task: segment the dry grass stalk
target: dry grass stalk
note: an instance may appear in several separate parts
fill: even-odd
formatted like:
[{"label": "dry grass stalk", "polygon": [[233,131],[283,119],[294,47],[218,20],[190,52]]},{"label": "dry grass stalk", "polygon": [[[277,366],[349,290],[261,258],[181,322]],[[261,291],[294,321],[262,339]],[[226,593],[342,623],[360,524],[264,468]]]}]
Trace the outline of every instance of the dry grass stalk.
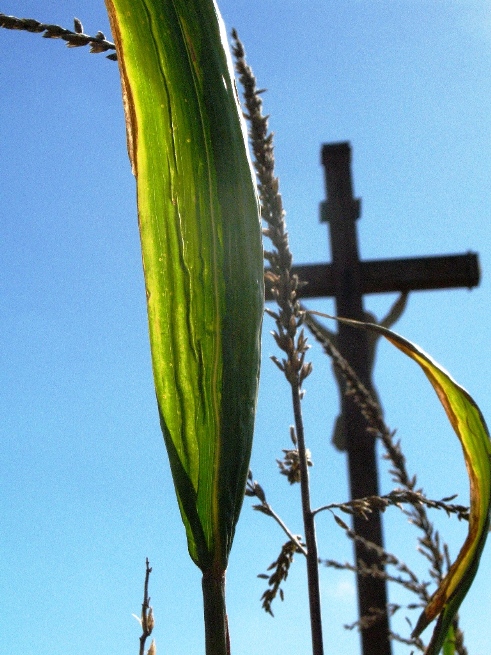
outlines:
[{"label": "dry grass stalk", "polygon": [[268,117],[262,114],[261,90],[257,88],[255,76],[245,60],[245,52],[236,32],[232,31],[233,51],[240,82],[243,86],[246,112],[245,116],[250,126],[249,134],[254,156],[254,164],[257,175],[262,217],[268,226],[262,231],[272,242],[273,250],[265,252],[265,257],[271,267],[266,276],[278,307],[277,312],[267,309],[267,313],[275,320],[276,328],[272,333],[277,345],[287,355],[281,360],[272,356],[273,361],[284,374],[290,385],[295,425],[295,433],[298,446],[298,466],[300,478],[302,509],[307,550],[307,570],[312,641],[314,655],[323,655],[322,628],[320,601],[318,562],[314,517],[311,510],[307,450],[305,444],[304,427],[301,409],[302,383],[312,370],[311,362],[305,363],[305,356],[309,347],[303,330],[298,331],[303,321],[303,314],[296,296],[301,284],[296,275],[292,275],[292,255],[289,247],[283,208],[278,179],[274,173],[273,135],[268,132]]},{"label": "dry grass stalk", "polygon": [[[322,345],[325,351],[331,358],[335,367],[341,372],[346,381],[348,394],[352,395],[367,420],[368,430],[382,441],[385,451],[384,458],[391,463],[390,471],[393,481],[401,487],[388,495],[369,499],[359,499],[343,505],[350,508],[364,513],[372,503],[382,509],[385,504],[398,504],[397,497],[405,498],[411,509],[402,509],[410,521],[422,534],[418,539],[418,551],[429,561],[429,575],[438,587],[450,565],[447,545],[441,542],[440,536],[428,518],[427,507],[445,510],[449,514],[454,513],[461,519],[468,519],[469,508],[458,505],[453,505],[448,502],[456,496],[445,498],[440,501],[433,501],[426,498],[421,488],[417,488],[417,475],[410,476],[407,470],[406,460],[401,448],[400,440],[394,441],[395,433],[388,428],[384,420],[380,407],[370,392],[362,383],[355,372],[323,332],[316,327],[316,322],[307,313],[305,321],[314,336]],[[455,645],[457,655],[468,655],[463,642],[463,634],[455,617],[454,628],[456,636]],[[414,589],[404,585],[418,595],[425,605],[429,599],[428,584],[418,582]],[[393,633],[393,638],[424,650],[420,639],[406,640]],[[337,567],[363,572],[363,568],[353,567],[336,563]],[[346,527],[349,538],[360,539]],[[418,577],[406,567],[406,571],[416,581]],[[368,548],[379,548],[373,544],[364,544]],[[386,579],[390,582],[391,578],[388,574]]]},{"label": "dry grass stalk", "polygon": [[[146,557],[146,569],[144,587],[144,593],[140,618],[136,617],[142,628],[142,634],[140,637],[140,642],[139,655],[144,655],[146,640],[151,636],[155,623],[153,615],[153,610],[150,604],[150,598],[148,594],[149,580],[152,569],[149,565],[149,561]],[[155,641],[152,641],[149,649],[146,655],[156,655],[156,648]]]},{"label": "dry grass stalk", "polygon": [[[90,53],[101,53],[116,49],[114,43],[107,40],[103,32],[99,31],[95,36],[91,36],[84,33],[82,24],[80,20],[76,18],[74,20],[74,30],[69,30],[57,25],[42,23],[34,19],[19,18],[0,13],[0,26],[7,29],[25,31],[33,33],[43,33],[43,38],[54,39],[63,39],[68,47],[72,48],[90,45]],[[108,59],[114,60],[118,59],[115,52],[107,56]]]}]

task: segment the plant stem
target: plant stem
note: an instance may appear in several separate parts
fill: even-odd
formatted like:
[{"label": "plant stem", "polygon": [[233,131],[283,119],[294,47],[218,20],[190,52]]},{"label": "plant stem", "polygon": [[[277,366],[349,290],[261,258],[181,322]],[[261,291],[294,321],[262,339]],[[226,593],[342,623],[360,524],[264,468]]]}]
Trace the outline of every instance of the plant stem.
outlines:
[{"label": "plant stem", "polygon": [[244,49],[235,31],[231,34],[235,42],[234,53],[236,60],[236,68],[243,86],[251,139],[255,158],[254,164],[258,176],[262,215],[269,227],[263,233],[270,238],[276,250],[265,254],[265,258],[271,263],[270,278],[273,295],[280,309],[279,314],[272,313],[278,329],[273,335],[278,345],[288,355],[288,361],[272,359],[284,373],[291,386],[299,459],[302,507],[307,553],[307,570],[313,655],[323,655],[323,646],[317,550],[314,516],[311,510],[308,467],[301,408],[301,383],[311,372],[311,364],[304,364],[304,357],[308,347],[302,331],[297,338],[297,329],[302,323],[302,313],[297,298],[297,291],[301,283],[296,276],[291,274],[292,256],[289,246],[278,179],[274,175],[274,155],[272,141],[273,135],[267,132],[268,117],[262,115],[262,103],[253,72],[246,63]]},{"label": "plant stem", "polygon": [[323,655],[322,621],[319,582],[318,557],[314,515],[311,509],[308,466],[305,443],[304,430],[301,408],[301,391],[299,383],[292,383],[292,400],[299,457],[301,494],[302,509],[305,535],[305,541],[307,548],[307,571],[309,602],[313,655]]},{"label": "plant stem", "polygon": [[139,655],[144,655],[146,639],[151,635],[154,624],[152,609],[150,606],[150,598],[148,594],[149,580],[152,569],[149,565],[149,561],[146,557],[146,570],[144,586],[144,595],[142,605],[141,617],[142,633],[140,640],[140,644]]},{"label": "plant stem", "polygon": [[289,538],[297,547],[299,552],[305,556],[307,556],[307,551],[297,536],[293,534],[276,512],[272,509],[270,505],[266,503],[267,508],[269,516],[275,520]]},{"label": "plant stem", "polygon": [[[42,23],[34,19],[18,18],[0,13],[0,27],[15,30],[22,30],[34,33],[39,33],[44,32],[43,38],[61,39],[67,42],[67,47],[77,47],[90,45],[90,53],[100,53],[110,50],[114,51],[116,48],[115,44],[107,40],[102,32],[99,31],[94,37],[83,33],[83,27],[81,23],[78,19],[74,19],[74,31],[62,27],[57,25]],[[112,60],[117,60],[116,53],[112,53],[106,57]]]},{"label": "plant stem", "polygon": [[225,601],[225,572],[208,571],[203,574],[202,582],[204,611],[205,635],[205,651],[206,655],[230,655],[230,648],[228,624]]}]

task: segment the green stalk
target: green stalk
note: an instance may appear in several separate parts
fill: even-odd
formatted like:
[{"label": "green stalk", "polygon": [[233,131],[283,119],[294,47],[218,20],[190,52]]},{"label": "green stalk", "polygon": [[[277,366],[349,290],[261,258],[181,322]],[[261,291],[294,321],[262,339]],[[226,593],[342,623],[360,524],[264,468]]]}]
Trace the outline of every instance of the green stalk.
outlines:
[{"label": "green stalk", "polygon": [[208,572],[203,575],[202,582],[205,629],[206,655],[230,655],[230,648],[228,628],[228,624],[225,601],[225,573],[220,573],[215,576],[212,572]]}]

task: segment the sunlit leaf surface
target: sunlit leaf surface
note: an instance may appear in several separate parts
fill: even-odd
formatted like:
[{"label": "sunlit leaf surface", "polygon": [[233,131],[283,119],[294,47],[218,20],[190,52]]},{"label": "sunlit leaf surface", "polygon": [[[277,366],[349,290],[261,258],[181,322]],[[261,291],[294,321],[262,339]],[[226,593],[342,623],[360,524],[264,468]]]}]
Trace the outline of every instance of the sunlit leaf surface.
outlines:
[{"label": "sunlit leaf surface", "polygon": [[213,0],[106,0],[117,47],[126,117],[129,153],[137,183],[138,207],[154,378],[161,422],[191,556],[203,571],[225,569],[244,494],[252,440],[258,380],[263,299],[263,262],[257,198],[223,25]]}]

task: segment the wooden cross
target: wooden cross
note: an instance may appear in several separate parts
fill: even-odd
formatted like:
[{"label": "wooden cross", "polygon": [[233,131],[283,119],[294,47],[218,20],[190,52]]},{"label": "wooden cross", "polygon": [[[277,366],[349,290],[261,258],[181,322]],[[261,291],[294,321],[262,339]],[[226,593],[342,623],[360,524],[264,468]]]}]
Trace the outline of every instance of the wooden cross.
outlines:
[{"label": "wooden cross", "polygon": [[[321,221],[329,223],[332,263],[298,266],[292,271],[309,284],[301,292],[301,298],[330,296],[335,298],[337,316],[364,321],[363,294],[374,293],[478,286],[479,270],[477,254],[385,260],[363,261],[359,260],[356,220],[360,217],[361,201],[353,197],[351,173],[351,148],[348,142],[325,144],[322,148],[322,163],[325,169],[327,200],[321,204]],[[365,420],[351,397],[345,395],[342,400],[343,424],[347,426],[346,433],[351,499],[379,494],[378,475],[374,438],[367,433]],[[371,373],[369,369],[368,344],[366,332],[339,323],[337,337],[337,346],[343,356],[350,364],[367,387],[372,388]],[[385,581],[366,577],[357,576],[359,616],[365,616],[373,609],[385,612],[388,603]],[[388,618],[385,613],[385,618],[361,633],[363,655],[391,655]],[[383,546],[381,516],[375,512],[369,522],[355,515],[353,520],[355,532],[374,543]],[[358,542],[355,546],[355,561],[361,558],[369,565],[377,562],[376,557],[371,558]]]}]

